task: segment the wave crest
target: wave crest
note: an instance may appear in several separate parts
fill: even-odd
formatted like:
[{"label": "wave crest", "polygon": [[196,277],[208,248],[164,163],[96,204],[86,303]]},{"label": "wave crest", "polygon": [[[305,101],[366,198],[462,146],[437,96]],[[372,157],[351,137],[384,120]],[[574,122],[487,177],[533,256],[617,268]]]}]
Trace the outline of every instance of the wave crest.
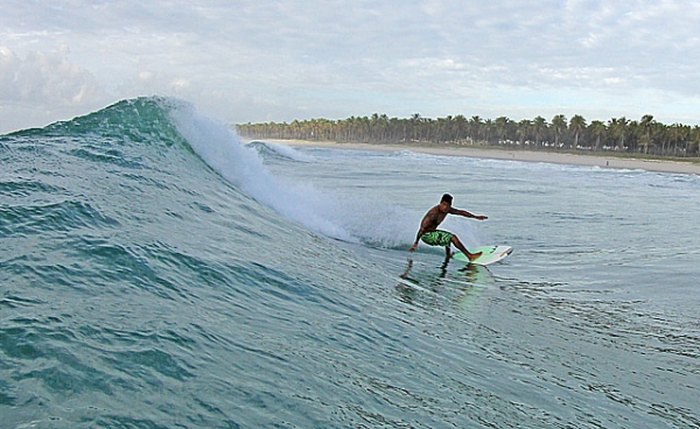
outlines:
[{"label": "wave crest", "polygon": [[9,135],[14,136],[40,136],[49,137],[91,135],[118,141],[127,141],[137,143],[144,143],[161,142],[167,144],[183,143],[184,141],[169,117],[169,112],[186,104],[182,101],[170,98],[154,96],[123,100],[95,112],[66,121],[55,122],[43,128],[37,128],[20,131]]}]

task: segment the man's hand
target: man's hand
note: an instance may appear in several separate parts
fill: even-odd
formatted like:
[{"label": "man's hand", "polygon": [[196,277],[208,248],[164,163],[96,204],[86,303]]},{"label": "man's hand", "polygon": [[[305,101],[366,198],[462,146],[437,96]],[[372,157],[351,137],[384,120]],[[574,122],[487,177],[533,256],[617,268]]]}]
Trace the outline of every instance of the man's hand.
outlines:
[{"label": "man's hand", "polygon": [[418,243],[415,243],[410,247],[409,252],[414,252],[416,250]]},{"label": "man's hand", "polygon": [[473,217],[478,220],[484,220],[488,219],[488,217],[484,215],[481,215]]}]

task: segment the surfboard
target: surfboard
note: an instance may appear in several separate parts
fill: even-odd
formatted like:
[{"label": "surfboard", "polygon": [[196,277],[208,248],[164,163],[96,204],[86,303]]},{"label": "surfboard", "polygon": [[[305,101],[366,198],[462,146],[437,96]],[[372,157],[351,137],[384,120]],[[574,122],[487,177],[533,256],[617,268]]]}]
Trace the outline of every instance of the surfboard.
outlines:
[{"label": "surfboard", "polygon": [[460,251],[454,253],[452,257],[456,260],[484,266],[492,264],[503,259],[513,252],[513,247],[502,245],[494,245],[490,246],[484,246],[468,250],[473,253],[482,252],[482,255],[473,261],[469,261],[467,257]]}]

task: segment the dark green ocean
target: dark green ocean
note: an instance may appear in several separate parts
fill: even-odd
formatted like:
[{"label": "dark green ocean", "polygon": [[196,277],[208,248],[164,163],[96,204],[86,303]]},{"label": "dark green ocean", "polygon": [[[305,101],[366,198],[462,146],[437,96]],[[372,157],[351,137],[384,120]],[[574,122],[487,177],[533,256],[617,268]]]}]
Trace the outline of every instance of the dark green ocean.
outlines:
[{"label": "dark green ocean", "polygon": [[[700,180],[698,176],[427,155],[410,152],[369,152],[310,147],[296,148],[264,142],[244,143],[226,126],[201,114],[190,104],[161,97],[126,100],[70,121],[0,136],[0,428],[700,428]],[[506,243],[516,249],[507,259],[486,269],[443,260],[443,251],[422,246],[413,256],[408,253],[422,215],[446,192],[454,194],[454,206],[490,217],[483,223],[455,217],[443,224],[469,246]]]}]

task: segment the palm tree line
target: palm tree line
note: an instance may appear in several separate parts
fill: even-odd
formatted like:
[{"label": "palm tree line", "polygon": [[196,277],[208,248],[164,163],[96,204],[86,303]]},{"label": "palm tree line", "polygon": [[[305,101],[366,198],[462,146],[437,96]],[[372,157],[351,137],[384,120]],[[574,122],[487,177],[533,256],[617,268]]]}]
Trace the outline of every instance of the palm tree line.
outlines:
[{"label": "palm tree line", "polygon": [[421,143],[456,145],[488,145],[538,150],[586,151],[590,152],[609,151],[667,157],[700,157],[700,126],[690,126],[677,123],[668,126],[655,120],[652,115],[644,115],[639,121],[629,120],[625,117],[613,118],[606,122],[594,120],[589,123],[581,115],[575,115],[568,119],[560,113],[548,121],[541,116],[515,121],[503,116],[494,120],[473,116],[468,119],[462,115],[433,119],[414,114],[409,118],[390,118],[386,115],[374,113],[371,117],[353,117],[339,120],[315,119],[278,123],[273,122],[240,124],[236,126],[238,133],[249,138],[294,139],[314,141],[356,142],[375,143]]}]

